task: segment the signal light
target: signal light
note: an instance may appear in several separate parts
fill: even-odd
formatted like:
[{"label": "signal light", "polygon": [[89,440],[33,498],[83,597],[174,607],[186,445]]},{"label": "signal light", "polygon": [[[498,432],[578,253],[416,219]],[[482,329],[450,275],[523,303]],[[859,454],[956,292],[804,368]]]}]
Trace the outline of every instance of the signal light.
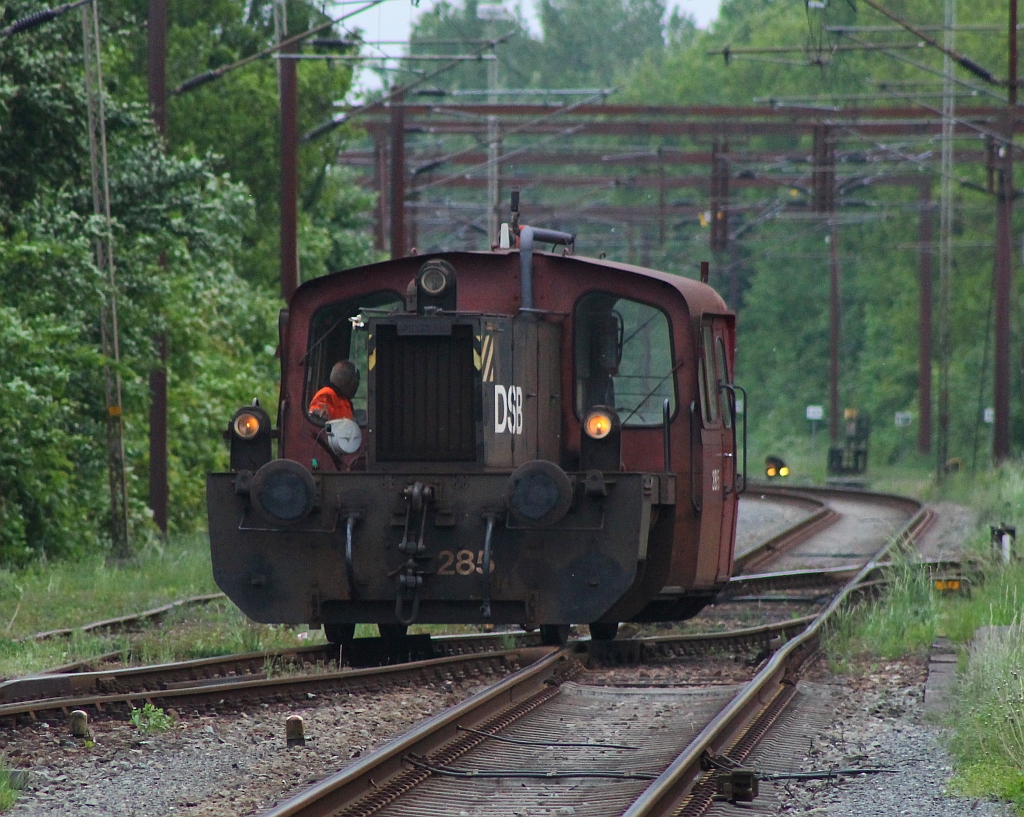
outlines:
[{"label": "signal light", "polygon": [[780,458],[776,456],[767,456],[765,462],[765,470],[766,476],[770,478],[781,477],[786,477],[790,475],[790,470],[784,461]]},{"label": "signal light", "polygon": [[232,471],[247,471],[254,473],[263,465],[272,459],[272,441],[273,433],[269,415],[254,400],[254,405],[242,408],[235,412],[228,426],[226,436],[230,445],[230,467]]},{"label": "signal light", "polygon": [[607,437],[613,427],[613,419],[609,412],[601,410],[596,410],[587,415],[584,422],[584,429],[587,435],[593,439],[598,440]]},{"label": "signal light", "polygon": [[244,412],[237,415],[233,422],[234,433],[241,438],[247,440],[256,436],[260,429],[260,423],[258,418],[251,412]]},{"label": "signal light", "polygon": [[585,471],[594,470],[604,472],[621,470],[621,424],[617,413],[609,407],[597,406],[583,418],[580,446],[580,470]]}]

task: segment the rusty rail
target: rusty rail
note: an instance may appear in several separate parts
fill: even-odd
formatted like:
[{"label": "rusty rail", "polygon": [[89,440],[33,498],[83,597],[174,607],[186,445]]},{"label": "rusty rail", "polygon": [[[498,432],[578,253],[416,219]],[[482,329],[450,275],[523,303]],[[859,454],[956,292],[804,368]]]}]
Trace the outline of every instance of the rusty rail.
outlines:
[{"label": "rusty rail", "polygon": [[[767,730],[766,722],[776,717],[775,711],[788,693],[786,688],[795,686],[797,672],[806,659],[816,651],[826,622],[850,599],[893,547],[912,541],[922,535],[933,519],[932,513],[915,502],[917,511],[898,536],[888,541],[802,633],[777,651],[753,680],[714,718],[688,747],[625,813],[624,817],[655,817],[682,814],[692,817],[703,813],[711,803],[714,793],[714,773],[701,771],[701,759],[708,753],[723,754],[733,760],[742,761],[756,742],[748,739],[746,735]],[[913,500],[900,499],[908,504]]]},{"label": "rusty rail", "polygon": [[753,485],[761,497],[776,497],[792,503],[809,505],[815,509],[806,517],[775,536],[771,537],[734,560],[734,573],[742,574],[766,563],[832,525],[840,518],[839,514],[820,500],[806,494],[791,490],[784,490]]}]

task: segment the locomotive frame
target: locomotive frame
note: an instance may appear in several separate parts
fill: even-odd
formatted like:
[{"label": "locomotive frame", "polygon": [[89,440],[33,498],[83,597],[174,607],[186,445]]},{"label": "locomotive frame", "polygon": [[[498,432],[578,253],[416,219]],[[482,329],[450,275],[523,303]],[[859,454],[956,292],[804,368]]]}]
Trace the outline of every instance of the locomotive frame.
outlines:
[{"label": "locomotive frame", "polygon": [[[277,429],[259,406],[239,408],[229,425],[231,470],[207,475],[209,528],[215,580],[232,601],[256,622],[323,625],[332,641],[349,640],[357,622],[377,623],[383,633],[401,632],[412,622],[540,625],[548,641],[561,638],[571,623],[587,623],[596,637],[613,637],[619,621],[679,620],[692,616],[714,597],[732,574],[737,499],[746,482],[739,469],[737,387],[733,383],[735,318],[711,286],[684,277],[572,254],[533,252],[534,241],[572,246],[570,235],[523,226],[517,248],[411,256],[327,275],[300,285],[280,319],[281,382]],[[362,372],[365,389],[353,400],[360,430],[343,445],[305,409],[337,359],[351,359]]]}]

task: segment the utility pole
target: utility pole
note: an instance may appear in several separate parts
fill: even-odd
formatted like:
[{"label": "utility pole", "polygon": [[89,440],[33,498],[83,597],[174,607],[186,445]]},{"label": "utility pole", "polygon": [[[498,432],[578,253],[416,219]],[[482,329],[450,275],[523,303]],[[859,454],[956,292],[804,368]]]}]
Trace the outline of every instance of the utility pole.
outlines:
[{"label": "utility pole", "polygon": [[[724,286],[725,279],[723,257],[729,246],[729,174],[728,143],[723,139],[716,138],[712,147],[711,173],[710,248],[714,255],[718,286]],[[730,298],[730,305],[735,310],[738,306],[736,299]]]},{"label": "utility pole", "polygon": [[390,105],[390,170],[389,174],[390,188],[390,249],[392,258],[404,257],[408,249],[405,222],[405,130],[404,97],[401,93],[392,98]]},{"label": "utility pole", "polygon": [[[497,245],[500,226],[500,146],[498,117],[492,114],[487,117],[487,180],[487,233],[489,246]],[[493,58],[488,65],[488,102],[493,105],[498,102],[496,92],[499,85],[498,63],[496,51],[497,41],[496,24],[500,21],[510,21],[514,19],[501,3],[482,3],[477,6],[477,18],[487,21],[487,31]]]},{"label": "utility pole", "polygon": [[832,444],[837,445],[840,438],[840,395],[839,391],[840,355],[840,273],[838,245],[838,226],[836,212],[835,146],[831,127],[824,125],[816,125],[813,132],[813,204],[815,211],[823,215],[829,231],[827,239],[829,247],[829,432]]},{"label": "utility pole", "polygon": [[[168,434],[167,353],[167,335],[161,331],[153,340],[159,361],[149,374],[150,403],[149,418],[149,505],[156,525],[163,535],[167,536],[169,495],[167,441]],[[167,0],[149,0],[148,18],[148,95],[152,118],[161,136],[166,133],[166,76]],[[162,254],[160,258],[160,269],[166,269],[166,256]]]},{"label": "utility pole", "polygon": [[375,127],[372,131],[373,141],[373,168],[374,187],[378,193],[376,205],[376,215],[374,233],[374,250],[384,251],[386,243],[387,199],[387,153],[386,142],[381,129]]},{"label": "utility pole", "polygon": [[833,445],[837,445],[840,438],[840,396],[839,387],[841,330],[839,240],[837,217],[833,209],[828,221],[829,231],[828,239],[829,243],[830,319],[829,353],[830,409],[829,423],[830,439]]},{"label": "utility pole", "polygon": [[933,227],[932,176],[922,176],[919,189],[919,371],[918,379],[919,397],[918,451],[927,455],[931,449],[931,434],[932,412],[931,400],[932,386],[932,306],[933,288],[932,239]]},{"label": "utility pole", "polygon": [[955,92],[954,87],[954,62],[951,55],[955,46],[956,0],[945,0],[944,9],[943,107],[941,169],[940,230],[938,321],[939,367],[937,463],[937,480],[942,481],[949,456],[950,386],[950,365],[952,352],[951,335],[951,300],[953,193]]},{"label": "utility pole", "polygon": [[84,59],[94,216],[105,219],[105,236],[95,241],[97,268],[108,270],[108,288],[101,310],[101,335],[103,354],[107,361],[104,368],[109,487],[111,498],[111,524],[112,546],[110,557],[113,561],[124,561],[132,557],[128,530],[126,471],[123,435],[123,409],[119,368],[120,360],[115,268],[114,264],[104,104],[102,94],[103,86],[100,56],[97,0],[82,7],[81,15],[83,31]]},{"label": "utility pole", "polygon": [[[280,180],[279,206],[280,212],[280,289],[282,297],[287,304],[298,285],[300,280],[297,233],[298,181],[297,154],[298,147],[297,96],[297,61],[288,57],[298,53],[298,42],[281,48],[281,57],[278,61],[279,96],[280,104]],[[286,0],[276,0],[274,8],[275,27],[278,43],[287,38]]]},{"label": "utility pole", "polygon": [[997,239],[994,286],[995,322],[995,357],[993,462],[997,465],[1010,457],[1010,303],[1013,273],[1012,226],[1013,206],[1016,193],[1014,181],[1013,158],[1017,95],[1017,0],[1009,0],[1008,67],[1008,103],[1003,142],[999,148],[1000,163],[997,194]]}]

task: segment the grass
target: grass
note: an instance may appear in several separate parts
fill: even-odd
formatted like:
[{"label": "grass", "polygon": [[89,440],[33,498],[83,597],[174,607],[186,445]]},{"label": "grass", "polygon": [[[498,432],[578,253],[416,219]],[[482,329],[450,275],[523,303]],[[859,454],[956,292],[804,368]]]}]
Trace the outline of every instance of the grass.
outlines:
[{"label": "grass", "polygon": [[[1000,523],[1014,524],[1022,532],[1018,550],[1024,552],[1024,467],[1018,464],[977,475],[960,474],[949,477],[940,487],[929,485],[915,493],[925,499],[958,501],[975,509],[981,528],[964,541],[964,550],[980,567],[981,575],[969,597],[936,595],[922,570],[905,557],[891,568],[886,596],[843,617],[826,639],[826,652],[835,670],[849,670],[853,658],[888,659],[904,656],[924,657],[936,635],[945,635],[962,649],[961,672],[948,725],[949,747],[956,764],[950,790],[971,797],[993,797],[1014,803],[1019,813],[1024,815],[1024,624],[1021,620],[1021,605],[1024,601],[1024,563],[1017,561],[1006,566],[992,558],[988,525]],[[915,478],[892,469],[875,487],[912,494],[905,487]],[[986,625],[1006,625],[1011,628],[1006,636],[970,645],[976,629]]]},{"label": "grass", "polygon": [[889,660],[910,654],[920,656],[926,654],[935,637],[940,617],[940,603],[931,590],[931,584],[925,572],[911,564],[907,557],[898,557],[894,566],[886,570],[887,588],[884,597],[854,609],[846,608],[840,612],[825,641],[825,649],[834,670],[848,673],[853,658],[874,657]]},{"label": "grass", "polygon": [[5,811],[12,807],[18,795],[18,791],[12,784],[12,778],[11,773],[1,761],[0,763],[0,812]]},{"label": "grass", "polygon": [[183,597],[217,592],[212,576],[208,546],[205,535],[176,538],[167,546],[147,548],[132,565],[116,567],[106,565],[101,555],[79,561],[52,563],[41,562],[23,571],[0,570],[0,637],[15,638],[50,629],[84,624],[97,620],[140,611]]},{"label": "grass", "polygon": [[[18,640],[42,631],[79,626],[106,618],[144,611],[182,598],[216,592],[211,570],[208,544],[205,535],[176,538],[164,547],[145,550],[131,566],[107,567],[101,557],[75,562],[40,564],[24,571],[0,571],[0,677],[19,676],[118,650],[135,663],[156,663],[297,645],[299,633],[290,627],[253,624],[226,599],[200,607],[180,608],[167,615],[159,627],[150,625],[138,633],[108,636],[75,634],[67,638],[55,638],[44,641]],[[321,633],[309,633],[309,641],[322,640]]]},{"label": "grass", "polygon": [[955,759],[957,772],[951,787],[966,796],[996,796],[1014,803],[1020,813],[1024,813],[1024,627],[1018,619],[1005,632],[981,640],[970,648],[968,661],[961,675],[953,706],[950,748]]}]

